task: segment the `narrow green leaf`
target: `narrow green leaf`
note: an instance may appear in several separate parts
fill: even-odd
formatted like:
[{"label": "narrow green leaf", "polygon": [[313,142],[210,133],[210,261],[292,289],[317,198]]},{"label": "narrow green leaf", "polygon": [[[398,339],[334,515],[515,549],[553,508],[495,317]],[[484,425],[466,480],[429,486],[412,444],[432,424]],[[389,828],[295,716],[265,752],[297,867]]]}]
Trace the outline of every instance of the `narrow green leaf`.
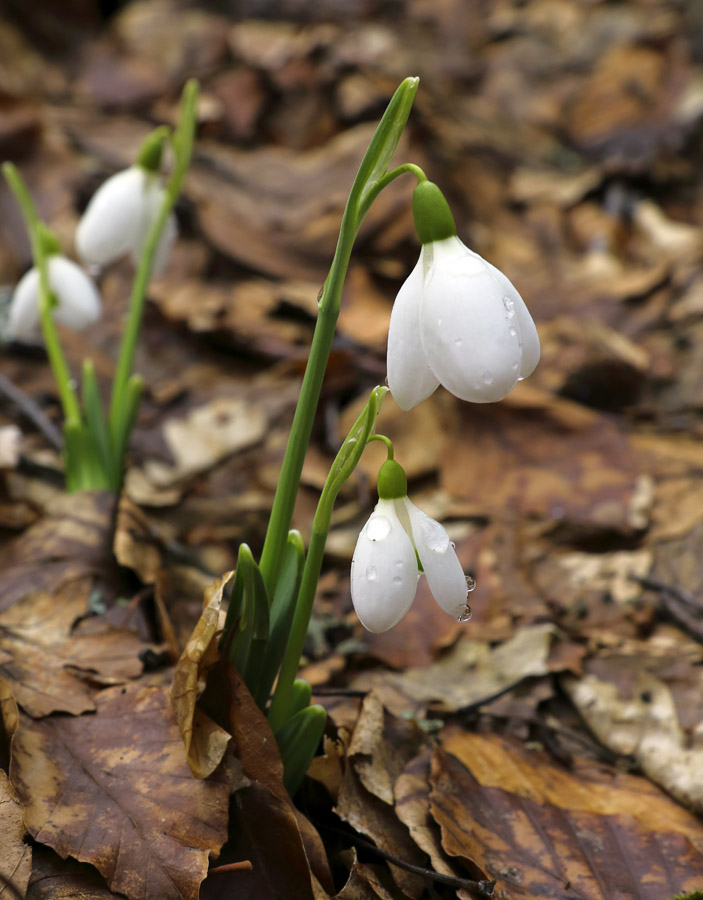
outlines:
[{"label": "narrow green leaf", "polygon": [[88,428],[107,482],[111,481],[114,468],[113,452],[108,427],[96,378],[94,366],[91,360],[86,359],[83,363],[83,378],[82,382],[83,404]]},{"label": "narrow green leaf", "polygon": [[319,705],[309,706],[295,714],[276,734],[284,765],[284,784],[292,797],[299,788],[313,758],[325,728],[327,717],[325,709]]},{"label": "narrow green leaf", "polygon": [[266,652],[265,663],[260,674],[258,688],[254,696],[261,709],[265,707],[284,654],[294,613],[303,570],[305,554],[302,538],[298,531],[290,530],[282,560],[280,576],[277,581],[270,612],[270,632]]}]

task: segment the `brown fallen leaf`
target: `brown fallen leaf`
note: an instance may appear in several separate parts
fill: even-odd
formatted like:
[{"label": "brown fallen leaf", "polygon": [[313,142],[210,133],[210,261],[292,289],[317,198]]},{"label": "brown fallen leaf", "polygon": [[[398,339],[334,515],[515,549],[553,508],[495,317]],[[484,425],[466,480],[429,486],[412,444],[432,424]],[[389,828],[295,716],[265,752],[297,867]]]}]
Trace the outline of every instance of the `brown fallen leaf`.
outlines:
[{"label": "brown fallen leaf", "polygon": [[202,614],[186,646],[176,667],[171,688],[171,700],[177,724],[184,742],[187,760],[193,774],[197,778],[207,778],[221,762],[231,735],[207,714],[197,703],[198,695],[203,690],[208,673],[218,661],[218,647],[222,596],[234,573],[228,571],[206,589]]},{"label": "brown fallen leaf", "polygon": [[[586,532],[619,531],[630,535],[638,528],[633,520],[631,507],[639,473],[639,464],[625,435],[608,419],[578,405],[549,395],[522,384],[500,405],[464,405],[461,410],[462,425],[458,438],[447,450],[442,461],[442,484],[449,492],[470,502],[477,513],[495,516],[517,511],[571,524]],[[555,456],[554,447],[559,446],[559,454]]]},{"label": "brown fallen leaf", "polygon": [[347,759],[357,773],[362,784],[370,793],[392,806],[394,801],[394,785],[403,770],[404,761],[415,755],[425,737],[414,722],[394,716],[386,711],[378,697],[371,693],[365,697],[347,752]]},{"label": "brown fallen leaf", "polygon": [[159,648],[141,640],[134,631],[112,625],[106,616],[86,616],[92,591],[92,579],[82,579],[65,584],[55,593],[26,596],[0,614],[0,672],[11,684],[17,700],[25,711],[35,716],[47,715],[55,711],[67,712],[77,715],[94,709],[95,686],[119,683],[139,676],[144,668],[139,654]]},{"label": "brown fallen leaf", "polygon": [[6,773],[0,769],[0,843],[2,850],[0,857],[0,900],[8,900],[25,894],[32,867],[32,848],[24,842],[25,829],[23,819],[23,811],[8,780]]},{"label": "brown fallen leaf", "polygon": [[584,677],[577,679],[567,676],[563,678],[563,687],[598,740],[615,753],[632,757],[645,774],[688,808],[699,813],[703,811],[703,749],[697,736],[703,726],[703,674],[700,669],[703,656],[697,644],[684,645],[680,635],[659,632],[647,643],[633,643],[620,651],[594,658],[586,663]]},{"label": "brown fallen leaf", "polygon": [[[451,876],[457,876],[442,848],[440,828],[432,819],[430,813],[430,787],[429,780],[431,765],[432,749],[425,745],[417,757],[409,762],[395,783],[395,810],[399,819],[407,826],[411,836],[420,849],[428,855],[433,869],[438,873]],[[486,876],[476,867],[471,867],[471,877],[478,880]],[[457,893],[459,900],[474,900],[465,890],[461,889]]]},{"label": "brown fallen leaf", "polygon": [[211,675],[201,703],[213,717],[226,721],[243,774],[252,782],[233,797],[230,830],[230,840],[222,851],[221,864],[248,858],[253,862],[252,871],[210,875],[204,886],[202,900],[230,897],[235,890],[237,896],[254,900],[275,900],[280,897],[313,900],[313,880],[332,890],[332,881],[324,848],[316,830],[294,806],[283,784],[283,765],[276,741],[265,716],[254,701],[238,673],[222,659]]},{"label": "brown fallen leaf", "polygon": [[563,898],[570,890],[585,900],[609,900],[617,894],[642,900],[656,900],[699,887],[703,876],[703,828],[699,821],[643,778],[618,773],[583,760],[574,760],[574,771],[562,770],[543,752],[528,751],[517,741],[497,736],[464,733],[447,731],[442,749],[435,752],[432,769],[432,816],[442,829],[442,846],[451,855],[475,860],[497,883],[495,895],[500,900],[522,897],[537,900]]},{"label": "brown fallen leaf", "polygon": [[[47,510],[47,515],[3,547],[0,557],[0,568],[4,572],[0,590],[0,610],[5,609],[23,598],[36,593],[56,593],[62,586],[82,578],[102,576],[102,585],[117,584],[111,549],[111,524],[115,508],[115,496],[108,492],[84,492],[68,496],[60,494]],[[44,560],[41,566],[37,565],[37,560]]]},{"label": "brown fallen leaf", "polygon": [[409,669],[402,673],[386,673],[362,675],[353,681],[356,687],[373,688],[388,709],[400,717],[409,709],[431,703],[441,711],[454,711],[474,705],[480,705],[515,686],[526,678],[544,676],[551,672],[550,656],[552,646],[558,636],[558,631],[552,623],[547,623],[518,630],[513,638],[493,648],[488,642],[463,638],[444,656],[429,666]]},{"label": "brown fallen leaf", "polygon": [[35,845],[33,851],[31,876],[25,900],[118,900],[122,895],[115,894],[107,888],[104,880],[94,867],[83,863],[79,863],[70,858],[62,859],[50,849],[41,845]]},{"label": "brown fallen leaf", "polygon": [[34,721],[22,716],[13,744],[11,781],[25,809],[25,824],[35,840],[48,845],[61,855],[92,863],[105,877],[110,888],[134,900],[195,900],[207,870],[209,856],[218,853],[226,837],[229,786],[224,776],[206,781],[194,779],[189,771],[178,729],[173,721],[166,688],[131,685],[106,689],[97,697],[95,716],[55,717]]},{"label": "brown fallen leaf", "polygon": [[[423,865],[423,855],[411,838],[406,827],[397,818],[392,807],[380,800],[364,788],[352,765],[347,765],[334,811],[340,818],[361,834],[368,836],[378,847],[410,864]],[[394,881],[403,892],[415,900],[421,896],[426,881],[420,876],[390,864],[390,868]]]}]

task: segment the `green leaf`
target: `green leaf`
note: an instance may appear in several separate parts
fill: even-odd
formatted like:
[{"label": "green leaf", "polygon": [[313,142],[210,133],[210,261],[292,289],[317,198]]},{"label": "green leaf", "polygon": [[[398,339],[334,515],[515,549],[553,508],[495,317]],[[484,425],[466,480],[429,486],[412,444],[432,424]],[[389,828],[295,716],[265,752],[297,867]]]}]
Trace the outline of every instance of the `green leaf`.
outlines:
[{"label": "green leaf", "polygon": [[254,685],[247,679],[247,672],[252,677],[257,677],[258,662],[254,659],[249,667],[253,646],[258,655],[263,657],[269,631],[269,608],[266,590],[261,573],[248,545],[242,544],[239,549],[238,558],[232,594],[226,617],[224,630],[220,645],[231,663],[243,677],[252,694]]},{"label": "green leaf", "polygon": [[282,561],[280,574],[274,592],[270,613],[270,631],[265,662],[260,675],[257,691],[252,693],[259,707],[263,709],[267,702],[277,673],[284,655],[297,600],[304,565],[305,553],[302,537],[298,531],[292,529],[289,533]]},{"label": "green leaf", "polygon": [[276,734],[284,766],[284,785],[292,797],[300,786],[314,756],[325,728],[327,717],[326,709],[318,705],[306,707],[295,714]]},{"label": "green leaf", "polygon": [[113,452],[108,427],[96,378],[94,366],[91,360],[86,359],[83,363],[83,379],[82,383],[83,403],[86,419],[87,427],[92,437],[92,441],[96,449],[99,460],[107,481],[110,482],[114,467]]}]

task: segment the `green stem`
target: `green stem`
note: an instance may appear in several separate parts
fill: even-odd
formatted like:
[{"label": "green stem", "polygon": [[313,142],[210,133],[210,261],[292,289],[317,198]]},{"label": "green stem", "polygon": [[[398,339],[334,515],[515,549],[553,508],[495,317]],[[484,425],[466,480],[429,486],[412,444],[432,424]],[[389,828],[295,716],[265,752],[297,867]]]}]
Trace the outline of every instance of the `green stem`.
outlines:
[{"label": "green stem", "polygon": [[401,166],[391,172],[386,171],[406,123],[418,85],[418,78],[406,78],[391,99],[362,160],[346,204],[332,266],[323,288],[315,331],[274,499],[260,562],[260,566],[270,597],[274,591],[291,521],[304,461],[340,310],[342,289],[354,241],[363,220],[371,204],[380,191],[395,178],[407,171],[414,171],[418,178],[425,178],[423,171],[412,164]]},{"label": "green stem", "polygon": [[111,399],[109,420],[112,441],[126,446],[125,435],[120,434],[120,424],[124,419],[122,412],[128,382],[130,378],[146,300],[146,294],[155,256],[163,230],[176,202],[191,159],[196,122],[196,108],[198,93],[198,83],[192,80],[186,84],[183,92],[179,130],[174,141],[176,156],[175,168],[167,185],[163,204],[148,234],[133,283],[127,320],[118,358]]},{"label": "green stem", "polygon": [[391,440],[387,436],[379,434],[375,434],[368,437],[367,443],[374,441],[379,441],[383,442],[386,446],[387,450],[387,460],[394,460],[394,448]]},{"label": "green stem", "polygon": [[348,201],[345,211],[333,262],[319,304],[319,311],[309,356],[272,506],[271,514],[260,561],[260,567],[270,596],[273,596],[279,568],[289,529],[303,466],[340,310],[342,289],[359,224]]},{"label": "green stem", "polygon": [[52,302],[48,268],[48,259],[41,235],[42,223],[27,187],[15,166],[9,162],[2,165],[3,173],[17,201],[24,218],[30,240],[34,263],[39,273],[39,315],[47,354],[57,386],[65,420],[81,421],[80,406],[72,382],[70,371],[61,347],[57,330],[51,312]]}]

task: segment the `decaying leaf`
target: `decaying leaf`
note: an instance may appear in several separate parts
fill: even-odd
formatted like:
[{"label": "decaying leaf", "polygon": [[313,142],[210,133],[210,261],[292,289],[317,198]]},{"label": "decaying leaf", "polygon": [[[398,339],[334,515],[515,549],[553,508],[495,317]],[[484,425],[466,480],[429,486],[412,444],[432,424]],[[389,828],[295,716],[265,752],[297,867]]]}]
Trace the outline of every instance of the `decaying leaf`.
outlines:
[{"label": "decaying leaf", "polygon": [[359,686],[373,686],[385,705],[397,715],[416,708],[418,704],[434,703],[442,710],[453,711],[485,702],[510,689],[526,678],[547,675],[551,670],[549,659],[552,645],[558,633],[552,623],[519,629],[512,639],[492,649],[488,642],[474,641],[469,638],[459,641],[447,654],[430,666],[377,676],[360,676],[355,683]]},{"label": "decaying leaf", "polygon": [[23,841],[25,830],[23,819],[23,811],[8,780],[6,773],[0,769],[0,845],[2,849],[0,856],[0,900],[5,900],[24,895],[30,876],[32,865],[32,848]]},{"label": "decaying leaf", "polygon": [[203,613],[177,664],[171,689],[171,699],[177,724],[182,736],[189,766],[195,777],[206,778],[216,769],[222,759],[231,736],[197,705],[198,694],[203,688],[208,673],[217,662],[221,604],[223,594],[234,573],[228,572],[208,587],[205,593]]},{"label": "decaying leaf", "polygon": [[703,655],[697,645],[690,645],[686,653],[681,638],[667,641],[663,634],[649,645],[634,646],[588,661],[583,679],[564,677],[563,685],[584,719],[600,741],[615,753],[632,757],[645,774],[687,807],[698,813],[703,812],[703,749],[699,736],[703,723],[703,673],[700,668]]},{"label": "decaying leaf", "polygon": [[229,787],[225,780],[212,779],[204,781],[193,778],[188,767],[180,735],[172,717],[166,688],[131,685],[105,689],[97,699],[95,716],[49,718],[35,721],[23,717],[13,743],[11,781],[25,810],[25,824],[35,840],[50,846],[59,854],[93,864],[105,877],[110,888],[135,900],[196,900],[211,855],[217,855],[226,837]]},{"label": "decaying leaf", "polygon": [[450,855],[474,860],[497,882],[495,896],[501,900],[524,897],[533,900],[555,900],[572,894],[587,900],[608,900],[617,894],[642,900],[656,900],[699,887],[703,878],[703,829],[698,820],[643,778],[622,774],[576,759],[573,772],[559,767],[543,753],[525,750],[519,742],[492,735],[463,734],[456,731],[447,735],[433,757],[431,807],[433,819],[441,826],[443,847]]},{"label": "decaying leaf", "polygon": [[33,848],[32,871],[25,900],[115,900],[122,896],[114,893],[107,888],[105,882],[96,869],[89,865],[77,862],[72,858],[63,859],[47,847],[38,844]]}]

